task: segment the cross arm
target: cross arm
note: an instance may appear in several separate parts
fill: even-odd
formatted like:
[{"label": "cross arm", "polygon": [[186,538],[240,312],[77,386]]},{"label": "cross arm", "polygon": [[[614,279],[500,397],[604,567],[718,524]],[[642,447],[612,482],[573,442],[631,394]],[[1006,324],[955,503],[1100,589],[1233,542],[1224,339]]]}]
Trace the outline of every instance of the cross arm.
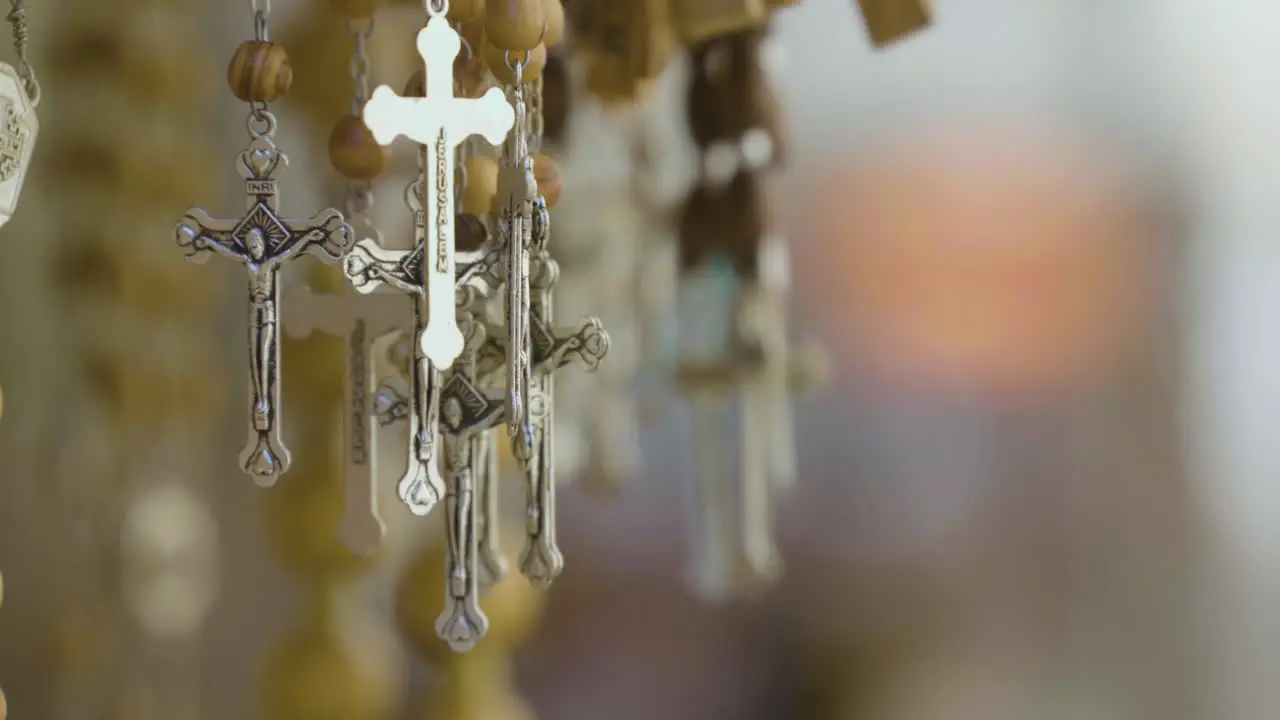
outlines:
[{"label": "cross arm", "polygon": [[450,136],[460,140],[471,135],[479,135],[492,145],[500,145],[514,126],[515,122],[515,111],[500,88],[492,87],[479,98],[473,99],[460,98],[449,100],[450,108],[446,130]]},{"label": "cross arm", "polygon": [[285,256],[291,256],[305,251],[325,262],[335,262],[343,257],[354,241],[354,232],[337,210],[329,208],[306,220],[294,220],[286,221],[288,226],[295,231],[290,243],[281,254]]},{"label": "cross arm", "polygon": [[240,220],[214,218],[201,208],[191,208],[179,222],[175,229],[175,240],[177,245],[185,251],[185,255],[188,260],[197,263],[204,263],[212,254],[219,254],[244,263],[247,258],[239,244],[233,239],[232,234]]},{"label": "cross arm", "polygon": [[413,294],[422,294],[421,283],[406,270],[403,261],[412,251],[384,249],[371,239],[359,241],[351,250],[344,262],[344,271],[357,291],[364,294],[370,293],[384,283],[406,293]]}]

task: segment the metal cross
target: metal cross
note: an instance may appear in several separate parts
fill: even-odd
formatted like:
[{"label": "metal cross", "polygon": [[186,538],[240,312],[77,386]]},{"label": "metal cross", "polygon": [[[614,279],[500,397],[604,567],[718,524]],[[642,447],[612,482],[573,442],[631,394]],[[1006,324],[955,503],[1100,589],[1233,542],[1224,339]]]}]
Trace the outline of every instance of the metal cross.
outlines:
[{"label": "metal cross", "polygon": [[249,331],[252,408],[249,442],[240,457],[241,465],[261,486],[270,486],[290,466],[290,453],[282,441],[280,419],[280,352],[276,325],[280,291],[276,276],[281,265],[307,251],[327,263],[339,260],[353,241],[353,231],[336,209],[325,209],[309,219],[284,219],[277,214],[279,198],[278,179],[287,166],[287,159],[266,136],[256,137],[239,157],[237,168],[244,180],[248,211],[242,218],[227,219],[213,218],[203,209],[191,208],[175,229],[176,241],[192,262],[202,263],[215,253],[243,263],[249,274]]}]

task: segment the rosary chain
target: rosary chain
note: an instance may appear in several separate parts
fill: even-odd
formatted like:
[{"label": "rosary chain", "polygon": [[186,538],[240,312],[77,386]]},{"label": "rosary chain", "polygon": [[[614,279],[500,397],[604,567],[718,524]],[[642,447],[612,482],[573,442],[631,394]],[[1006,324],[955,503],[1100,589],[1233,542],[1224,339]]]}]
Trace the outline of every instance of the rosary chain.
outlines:
[{"label": "rosary chain", "polygon": [[536,152],[540,151],[545,127],[545,122],[543,110],[543,79],[540,75],[527,85],[525,94],[528,101],[527,130],[531,139],[531,151]]},{"label": "rosary chain", "polygon": [[[276,117],[269,111],[267,102],[250,102],[250,112],[247,122],[248,130],[251,136],[256,139],[269,138],[274,134],[277,124]],[[253,16],[255,41],[264,42],[269,41],[268,19],[271,12],[271,0],[249,0],[250,8]]]},{"label": "rosary chain", "polygon": [[[374,19],[370,17],[364,19],[354,18],[348,21],[348,34],[352,37],[354,47],[350,62],[350,72],[353,90],[351,102],[351,116],[361,118],[364,106],[370,97],[370,79],[372,64],[368,51],[368,41],[374,31]],[[362,225],[376,238],[378,233],[372,217],[374,202],[372,183],[368,181],[351,180],[346,183],[344,210],[349,223]]]},{"label": "rosary chain", "polygon": [[19,65],[18,70],[19,76],[24,84],[24,88],[33,107],[39,104],[41,89],[27,51],[27,47],[29,39],[29,28],[26,17],[26,0],[11,0],[11,10],[7,15],[7,19],[12,27],[15,48]]}]

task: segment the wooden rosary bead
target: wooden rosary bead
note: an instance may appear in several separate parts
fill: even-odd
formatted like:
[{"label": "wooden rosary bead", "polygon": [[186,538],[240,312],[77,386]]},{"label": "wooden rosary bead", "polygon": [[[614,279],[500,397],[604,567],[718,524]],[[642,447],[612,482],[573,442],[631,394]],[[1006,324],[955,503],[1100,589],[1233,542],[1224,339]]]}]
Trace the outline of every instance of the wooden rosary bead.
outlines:
[{"label": "wooden rosary bead", "polygon": [[562,190],[562,178],[558,165],[552,156],[546,153],[539,152],[533,155],[534,167],[534,174],[539,191],[543,196],[548,208],[554,207],[560,198]]},{"label": "wooden rosary bead", "polygon": [[547,47],[553,47],[559,44],[564,36],[566,20],[564,7],[561,0],[541,0],[545,22],[545,34],[542,40],[541,44]]},{"label": "wooden rosary bead", "polygon": [[558,142],[564,137],[570,110],[570,83],[565,59],[558,53],[553,52],[548,55],[547,63],[543,71],[542,104],[544,131],[544,138],[551,142]]},{"label": "wooden rosary bead", "polygon": [[[459,55],[454,61],[454,93],[456,97],[476,98],[481,96],[490,85],[484,64],[480,59],[465,57],[465,53]],[[416,71],[406,84],[402,95],[406,97],[426,97],[426,72],[424,68]]]},{"label": "wooden rosary bead", "polygon": [[[485,63],[489,70],[501,85],[512,85],[515,81],[515,74],[511,67],[507,65],[507,52],[490,44],[485,46],[484,53]],[[525,65],[521,71],[521,82],[531,82],[540,77],[547,62],[547,50],[545,45],[538,45],[531,50]],[[523,60],[524,52],[511,52],[513,61]]]},{"label": "wooden rosary bead", "polygon": [[466,213],[458,213],[455,217],[455,250],[465,252],[478,250],[484,246],[489,237],[489,232],[483,221],[477,215]]},{"label": "wooden rosary bead", "polygon": [[385,0],[330,0],[331,4],[338,13],[349,19],[363,19],[371,17],[385,4]]},{"label": "wooden rosary bead", "polygon": [[464,165],[466,176],[466,183],[463,189],[461,203],[463,213],[481,216],[491,213],[493,199],[497,192],[499,169],[498,160],[486,155],[473,155],[465,159]]},{"label": "wooden rosary bead", "polygon": [[532,50],[543,42],[546,19],[542,0],[487,0],[485,17],[485,29],[488,42],[492,45],[503,50],[518,51]]},{"label": "wooden rosary bead", "polygon": [[687,45],[725,36],[764,24],[770,15],[766,0],[673,0],[670,7],[672,24],[683,43]]},{"label": "wooden rosary bead", "polygon": [[330,136],[328,145],[330,161],[335,170],[345,178],[360,181],[371,181],[385,171],[391,156],[391,147],[378,144],[361,118],[353,116],[346,116],[337,123]]},{"label": "wooden rosary bead", "polygon": [[612,55],[599,53],[593,53],[588,61],[585,82],[586,89],[604,105],[616,105],[634,102],[643,96],[651,86],[652,80],[635,76],[623,58]]},{"label": "wooden rosary bead", "polygon": [[678,48],[670,21],[669,0],[633,0],[629,2],[617,2],[613,0],[587,0],[571,6],[570,25],[574,32],[575,45],[606,55],[614,56],[632,74],[639,78],[651,78],[659,75]]},{"label": "wooden rosary bead", "polygon": [[242,43],[237,49],[228,67],[228,84],[234,96],[245,102],[272,102],[284,95],[292,85],[293,73],[287,53],[282,46],[271,42],[254,40]]},{"label": "wooden rosary bead", "polygon": [[773,208],[763,177],[752,172],[739,172],[726,188],[698,187],[689,197],[682,211],[679,228],[679,255],[681,268],[696,268],[716,257],[724,257],[731,262],[738,277],[752,280],[758,277],[761,241],[773,226]]},{"label": "wooden rosary bead", "polygon": [[450,0],[449,7],[446,15],[447,19],[454,23],[469,23],[483,20],[486,10],[486,0]]},{"label": "wooden rosary bead", "polygon": [[696,144],[704,148],[717,140],[739,139],[747,130],[768,125],[769,105],[774,102],[759,56],[763,33],[753,30],[694,45],[691,49],[692,65],[687,110],[691,133]]},{"label": "wooden rosary bead", "polygon": [[6,720],[8,716],[8,712],[7,700],[2,690],[0,690],[0,720]]},{"label": "wooden rosary bead", "polygon": [[884,47],[928,26],[931,22],[933,11],[933,0],[858,0],[858,4],[870,37],[876,47]]}]

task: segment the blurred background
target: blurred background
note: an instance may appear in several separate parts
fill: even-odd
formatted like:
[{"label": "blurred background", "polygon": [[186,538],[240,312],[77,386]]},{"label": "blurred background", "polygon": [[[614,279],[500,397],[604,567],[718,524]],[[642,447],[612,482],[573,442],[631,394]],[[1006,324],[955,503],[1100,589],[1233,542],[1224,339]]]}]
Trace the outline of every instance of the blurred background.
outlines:
[{"label": "blurred background", "polygon": [[[1112,0],[1108,3],[939,0],[932,29],[873,53],[852,0],[809,0],[777,14],[775,82],[789,120],[791,152],[780,205],[791,242],[795,331],[822,340],[834,357],[832,385],[797,406],[800,487],[779,509],[786,576],[761,596],[710,606],[685,589],[682,490],[692,472],[688,417],[678,409],[643,431],[644,470],[613,499],[590,498],[570,485],[559,496],[567,571],[546,598],[518,586],[493,599],[494,635],[465,660],[451,659],[430,640],[438,589],[416,610],[404,600],[440,538],[440,522],[415,520],[391,497],[382,504],[391,530],[379,554],[361,561],[331,538],[342,496],[327,457],[303,460],[300,448],[325,447],[333,428],[304,417],[341,373],[340,343],[322,338],[285,343],[284,384],[312,389],[284,407],[298,465],[272,491],[259,490],[234,464],[244,432],[244,271],[222,262],[191,267],[172,244],[172,225],[191,203],[223,215],[241,210],[233,161],[244,144],[244,107],[225,90],[225,61],[253,29],[247,4],[195,0],[44,0],[29,9],[44,94],[36,159],[17,217],[0,234],[0,574],[0,679],[13,717],[28,720],[362,719],[823,720],[1259,720],[1273,716],[1280,692],[1270,673],[1280,653],[1280,324],[1267,320],[1280,305],[1279,94],[1269,69],[1280,66],[1280,7],[1260,0]],[[349,102],[348,42],[342,22],[318,0],[273,0],[272,37],[289,48],[298,76],[277,139],[291,161],[282,204],[295,217],[341,199],[324,154],[329,128]],[[621,124],[642,122],[655,136],[654,183],[674,198],[692,173],[682,128],[683,69],[676,62],[637,110],[576,106],[559,223],[574,228],[574,187],[630,199],[629,167],[606,165],[631,153]],[[372,79],[399,88],[411,72],[420,11],[408,5],[378,16]],[[377,188],[379,221],[388,237],[404,234],[405,147]],[[488,698],[482,710],[448,710],[467,691]]]}]

